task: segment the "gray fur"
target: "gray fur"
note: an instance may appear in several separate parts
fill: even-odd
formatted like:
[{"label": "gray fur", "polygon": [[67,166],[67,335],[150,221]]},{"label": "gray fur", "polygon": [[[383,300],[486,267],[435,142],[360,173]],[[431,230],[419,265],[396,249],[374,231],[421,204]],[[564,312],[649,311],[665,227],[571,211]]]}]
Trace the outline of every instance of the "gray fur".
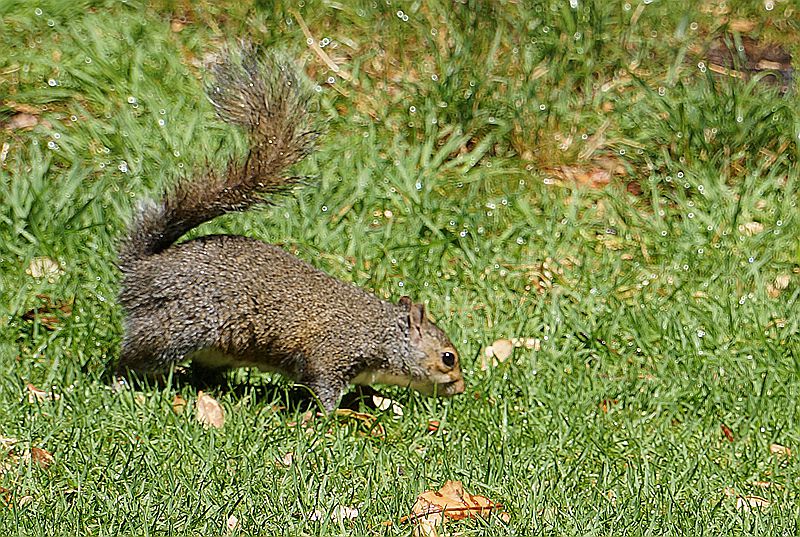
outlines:
[{"label": "gray fur", "polygon": [[250,46],[229,53],[214,70],[215,82],[208,86],[209,97],[223,120],[243,126],[249,136],[252,148],[244,163],[230,162],[223,174],[208,169],[190,180],[184,179],[158,203],[143,199],[118,252],[124,280],[120,300],[126,314],[120,361],[120,369],[162,373],[174,364],[190,360],[212,367],[252,366],[280,372],[310,387],[330,412],[350,382],[384,382],[407,385],[428,393],[453,395],[465,389],[458,362],[450,368],[442,364],[442,352],[457,353],[446,335],[424,316],[424,307],[405,298],[397,305],[385,302],[351,284],[339,281],[275,246],[242,236],[207,236],[180,244],[174,242],[193,227],[225,213],[245,210],[256,204],[270,203],[269,195],[284,191],[296,181],[285,171],[311,151],[317,134],[308,110],[309,94],[290,65],[271,56],[258,56]]}]

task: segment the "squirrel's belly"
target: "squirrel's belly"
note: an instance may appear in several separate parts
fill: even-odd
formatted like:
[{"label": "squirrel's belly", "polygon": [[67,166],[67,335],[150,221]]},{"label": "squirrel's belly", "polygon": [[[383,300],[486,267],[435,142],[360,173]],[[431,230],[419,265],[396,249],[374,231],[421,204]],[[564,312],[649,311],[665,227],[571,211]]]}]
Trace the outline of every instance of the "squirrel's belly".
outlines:
[{"label": "squirrel's belly", "polygon": [[241,357],[225,353],[217,349],[211,348],[198,350],[193,352],[187,356],[192,362],[196,362],[205,367],[211,369],[223,369],[241,367],[255,367],[264,372],[276,372],[291,375],[292,372],[287,371],[276,364],[269,363],[263,360],[255,361],[245,359]]}]

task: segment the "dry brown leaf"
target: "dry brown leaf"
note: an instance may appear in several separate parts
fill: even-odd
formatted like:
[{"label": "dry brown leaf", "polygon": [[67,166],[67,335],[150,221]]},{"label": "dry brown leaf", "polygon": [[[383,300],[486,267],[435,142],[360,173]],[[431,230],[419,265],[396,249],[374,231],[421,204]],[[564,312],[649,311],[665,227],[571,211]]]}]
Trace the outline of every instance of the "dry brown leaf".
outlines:
[{"label": "dry brown leaf", "polygon": [[57,328],[63,317],[69,317],[72,313],[74,301],[74,297],[65,301],[59,301],[54,304],[49,296],[41,294],[36,294],[37,298],[43,302],[42,306],[29,310],[22,315],[23,319],[32,321],[38,319],[39,323],[47,329],[54,330]]},{"label": "dry brown leaf", "polygon": [[47,469],[54,461],[54,457],[50,453],[45,450],[41,448],[36,447],[32,447],[30,451],[30,456],[31,460],[42,468]]},{"label": "dry brown leaf", "polygon": [[751,484],[755,487],[763,489],[771,488],[774,486],[772,482],[764,481],[755,481]]},{"label": "dry brown leaf", "polygon": [[770,453],[774,455],[786,457],[790,457],[792,453],[790,448],[776,443],[769,444],[769,449]]},{"label": "dry brown leaf", "polygon": [[6,124],[6,129],[11,130],[30,129],[36,126],[39,122],[37,117],[28,113],[21,112],[13,115]]},{"label": "dry brown leaf", "polygon": [[171,406],[173,411],[177,415],[181,415],[185,410],[187,405],[187,401],[180,394],[176,394],[173,399]]},{"label": "dry brown leaf", "polygon": [[733,431],[727,426],[723,423],[720,426],[723,433],[726,438],[729,442],[734,442],[734,438]]},{"label": "dry brown leaf", "polygon": [[63,271],[58,263],[54,260],[48,257],[36,257],[31,260],[30,266],[26,270],[27,274],[35,278],[41,278],[45,277],[52,278],[56,278],[61,275]]},{"label": "dry brown leaf", "polygon": [[371,414],[354,411],[350,409],[336,409],[335,415],[359,421],[370,433],[372,436],[385,437],[385,430],[382,424],[378,422],[377,418]]},{"label": "dry brown leaf", "polygon": [[471,517],[488,517],[493,513],[507,523],[510,515],[502,511],[503,505],[490,500],[486,497],[481,495],[473,495],[465,491],[461,482],[448,480],[438,491],[428,490],[419,495],[410,515],[400,520],[413,522],[419,526],[422,535],[436,535],[435,530],[445,519],[458,520]]},{"label": "dry brown leaf", "polygon": [[287,468],[291,466],[293,463],[293,452],[287,452],[282,458],[278,459],[278,463],[282,466]]},{"label": "dry brown leaf", "polygon": [[736,32],[743,33],[747,33],[752,31],[756,26],[756,22],[751,20],[743,19],[734,19],[729,22],[729,29]]},{"label": "dry brown leaf", "polygon": [[60,395],[52,392],[48,392],[40,389],[36,387],[31,383],[27,383],[26,387],[28,391],[28,402],[32,403],[56,400],[60,399]]},{"label": "dry brown leaf", "polygon": [[493,356],[500,362],[504,362],[506,360],[512,355],[513,351],[513,343],[508,339],[497,339],[491,346],[493,352]]},{"label": "dry brown leaf", "polygon": [[198,422],[207,427],[221,428],[224,424],[225,420],[224,412],[220,404],[212,397],[201,391],[200,390],[196,404],[196,418]]},{"label": "dry brown leaf", "polygon": [[768,507],[770,504],[769,500],[756,496],[737,496],[736,506],[737,510],[744,511],[751,511],[754,509],[760,509]]},{"label": "dry brown leaf", "polygon": [[[309,410],[302,414],[300,424],[301,427],[305,427],[313,420],[315,416],[320,417],[323,415],[319,412],[315,414],[314,412]],[[296,427],[299,423],[295,421],[291,421],[287,423],[287,427]]]},{"label": "dry brown leaf", "polygon": [[779,297],[781,293],[781,290],[777,289],[774,285],[773,283],[768,283],[766,286],[767,294],[769,297],[774,299]]},{"label": "dry brown leaf", "polygon": [[170,24],[170,28],[172,32],[177,33],[181,32],[184,28],[186,25],[186,21],[184,21],[180,19],[173,19]]},{"label": "dry brown leaf", "polygon": [[777,275],[774,281],[774,287],[779,290],[783,290],[787,288],[790,282],[791,276],[788,274]]},{"label": "dry brown leaf", "polygon": [[595,167],[586,168],[582,168],[575,166],[561,166],[560,169],[564,177],[570,181],[582,186],[587,186],[591,188],[598,189],[604,188],[610,183],[612,176],[611,171],[607,169]]},{"label": "dry brown leaf", "polygon": [[615,398],[605,398],[600,402],[599,407],[603,413],[607,413],[614,405],[618,404],[619,400]]},{"label": "dry brown leaf", "polygon": [[523,343],[524,348],[530,350],[541,351],[541,340],[537,338],[532,338],[524,338]]},{"label": "dry brown leaf", "polygon": [[753,236],[763,232],[764,230],[764,226],[761,222],[752,221],[739,225],[738,229],[740,233],[749,236]]},{"label": "dry brown leaf", "polygon": [[482,371],[486,371],[491,367],[495,367],[509,358],[512,354],[514,348],[519,348],[523,347],[529,350],[535,350],[537,351],[541,349],[541,341],[536,338],[529,338],[513,337],[509,339],[498,339],[490,345],[485,348],[480,360],[480,367]]},{"label": "dry brown leaf", "polygon": [[441,514],[436,516],[433,516],[416,521],[413,533],[414,537],[440,537],[437,529],[441,524]]},{"label": "dry brown leaf", "polygon": [[403,417],[403,409],[402,405],[388,398],[382,397],[377,395],[373,395],[372,400],[375,405],[379,410],[384,411],[391,409],[394,414],[399,417]]},{"label": "dry brown leaf", "polygon": [[334,520],[341,521],[346,520],[350,520],[354,519],[358,517],[359,513],[358,509],[345,506],[337,506],[332,509],[331,516]]}]

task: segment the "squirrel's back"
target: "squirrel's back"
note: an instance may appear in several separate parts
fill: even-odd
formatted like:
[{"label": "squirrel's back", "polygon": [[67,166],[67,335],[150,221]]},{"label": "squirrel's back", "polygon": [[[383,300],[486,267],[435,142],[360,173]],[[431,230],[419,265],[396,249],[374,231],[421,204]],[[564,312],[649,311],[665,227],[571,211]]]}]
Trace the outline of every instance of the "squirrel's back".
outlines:
[{"label": "squirrel's back", "polygon": [[271,201],[269,196],[287,189],[297,181],[287,170],[311,151],[317,132],[307,106],[310,93],[289,64],[247,48],[228,53],[214,71],[216,81],[207,88],[210,98],[223,120],[241,125],[249,135],[250,151],[243,163],[232,159],[223,171],[204,170],[190,179],[183,179],[158,202],[143,202],[120,247],[119,260],[123,278],[120,301],[126,313],[120,361],[120,370],[165,371],[172,365],[189,359],[207,367],[253,366],[282,372],[310,387],[329,411],[334,408],[348,383],[382,382],[407,386],[429,393],[450,395],[463,392],[464,385],[456,351],[447,336],[425,316],[424,307],[404,297],[397,305],[385,302],[351,284],[335,279],[276,246],[241,236],[213,235],[175,244],[187,231],[217,216]]}]

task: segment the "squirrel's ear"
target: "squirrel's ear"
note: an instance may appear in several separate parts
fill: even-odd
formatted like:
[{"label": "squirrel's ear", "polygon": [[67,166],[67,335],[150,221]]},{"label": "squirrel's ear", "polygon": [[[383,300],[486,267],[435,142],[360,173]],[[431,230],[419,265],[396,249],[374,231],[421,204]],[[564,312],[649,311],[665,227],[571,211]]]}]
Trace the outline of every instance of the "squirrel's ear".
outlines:
[{"label": "squirrel's ear", "polygon": [[422,338],[422,325],[425,321],[425,309],[423,304],[419,303],[420,304],[413,303],[409,297],[403,296],[399,302],[402,306],[408,309],[409,318],[408,319],[409,332],[413,342]]}]

